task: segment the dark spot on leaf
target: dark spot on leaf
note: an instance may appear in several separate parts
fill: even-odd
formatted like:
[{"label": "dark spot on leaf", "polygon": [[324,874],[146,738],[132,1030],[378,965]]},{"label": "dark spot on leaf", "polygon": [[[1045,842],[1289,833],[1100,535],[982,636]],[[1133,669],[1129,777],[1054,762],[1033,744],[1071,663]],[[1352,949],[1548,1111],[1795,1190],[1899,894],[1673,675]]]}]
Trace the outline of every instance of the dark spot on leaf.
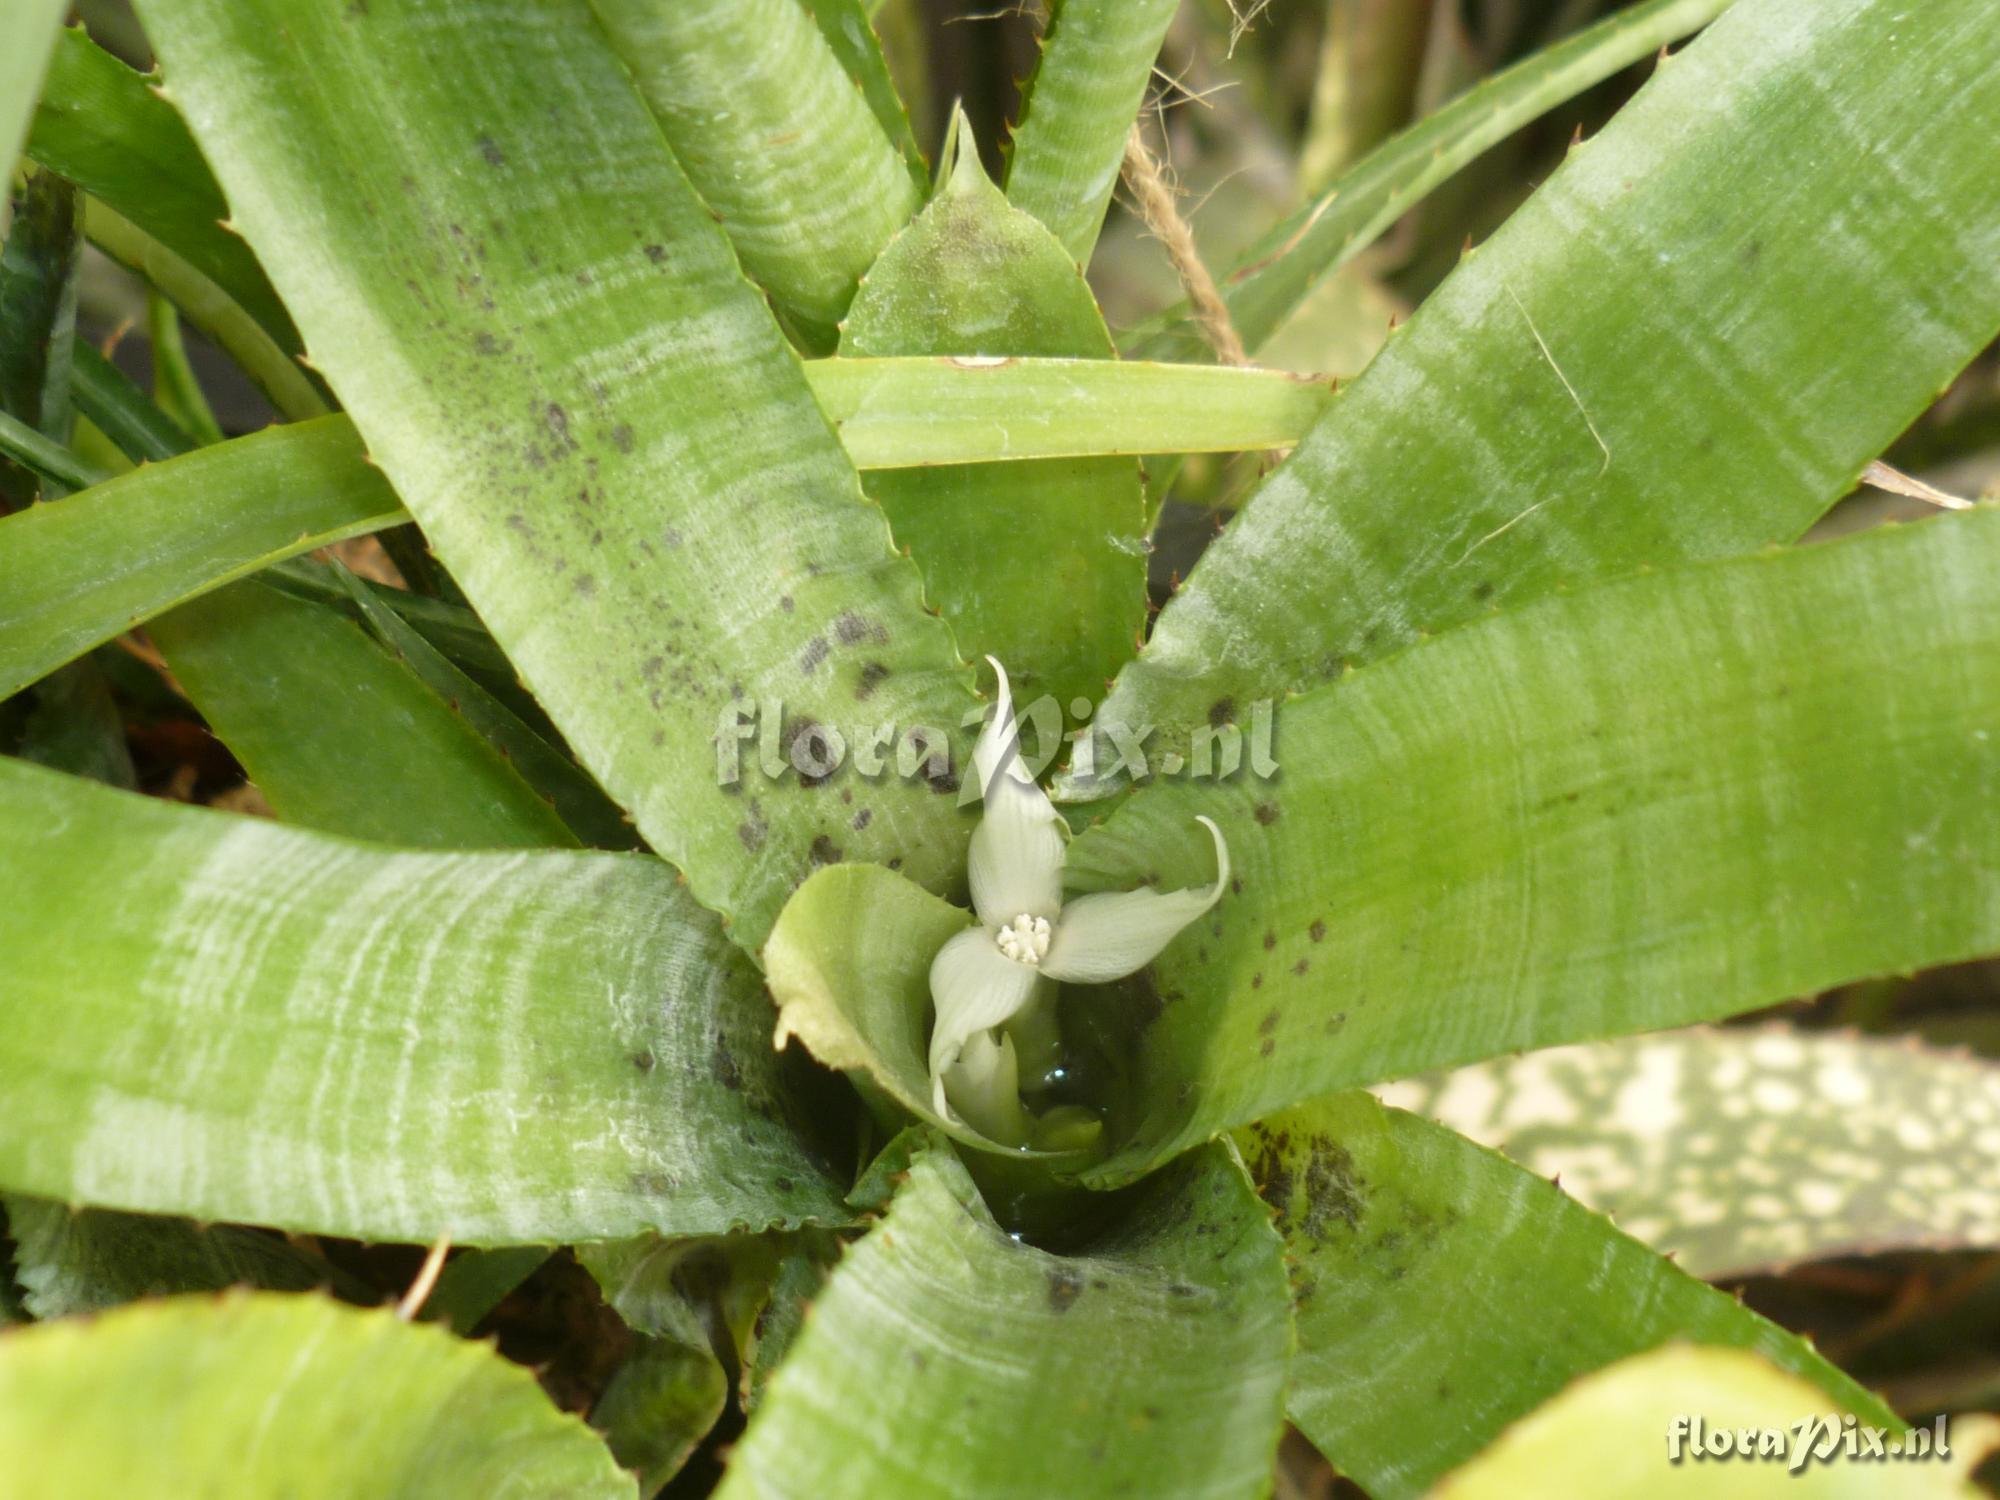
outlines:
[{"label": "dark spot on leaf", "polygon": [[630,1055],[631,1064],[640,1072],[650,1072],[656,1064],[655,1056],[650,1049],[643,1049]]},{"label": "dark spot on leaf", "polygon": [[830,652],[829,642],[822,636],[815,636],[809,641],[799,657],[799,668],[802,674],[811,674],[821,662],[826,660]]},{"label": "dark spot on leaf", "polygon": [[[481,134],[478,139],[477,144],[480,154],[489,166],[500,167],[506,163],[506,155],[490,135]],[[358,0],[362,7],[362,13],[366,14],[366,0]]]},{"label": "dark spot on leaf", "polygon": [[1263,936],[1262,941],[1263,948],[1268,951],[1274,949],[1277,943],[1277,935],[1274,930],[1267,930]]},{"label": "dark spot on leaf", "polygon": [[778,602],[781,610],[787,613],[791,613],[794,608],[794,599],[789,595],[781,595]]},{"label": "dark spot on leaf", "polygon": [[1280,1011],[1274,1008],[1265,1015],[1260,1021],[1258,1029],[1260,1035],[1268,1036],[1275,1032],[1279,1024],[1281,1017]]},{"label": "dark spot on leaf", "polygon": [[1268,826],[1275,823],[1280,815],[1278,807],[1273,803],[1259,803],[1254,810],[1255,819],[1261,825]]},{"label": "dark spot on leaf", "polygon": [[851,821],[852,828],[857,832],[865,829],[872,819],[872,811],[867,808],[862,808],[854,816]]},{"label": "dark spot on leaf", "polygon": [[1068,1311],[1082,1294],[1084,1283],[1082,1277],[1065,1268],[1055,1267],[1047,1272],[1049,1308],[1058,1314]]},{"label": "dark spot on leaf", "polygon": [[595,588],[594,576],[586,573],[579,573],[572,579],[572,585],[575,592],[582,596],[588,597],[594,594]]},{"label": "dark spot on leaf", "polygon": [[620,453],[629,454],[634,450],[635,436],[630,424],[620,423],[611,430],[610,439],[613,445]]},{"label": "dark spot on leaf", "polygon": [[860,672],[854,693],[855,701],[866,701],[873,693],[883,680],[891,675],[890,668],[879,662],[871,661],[864,664]]},{"label": "dark spot on leaf", "polygon": [[1234,721],[1235,707],[1233,698],[1226,696],[1216,700],[1209,708],[1207,716],[1210,725],[1216,728]]},{"label": "dark spot on leaf", "polygon": [[761,849],[766,839],[768,830],[767,825],[761,821],[745,821],[738,826],[737,835],[747,851],[754,853]]},{"label": "dark spot on leaf", "polygon": [[1309,925],[1308,933],[1310,940],[1315,943],[1323,942],[1326,932],[1326,923],[1322,920],[1315,920]]},{"label": "dark spot on leaf", "polygon": [[835,619],[835,632],[842,645],[853,645],[865,640],[870,640],[877,644],[885,644],[889,639],[889,633],[884,626],[867,620],[854,611],[844,611]]},{"label": "dark spot on leaf", "polygon": [[821,834],[813,840],[810,852],[814,863],[818,865],[829,865],[839,863],[843,857],[843,850],[832,843],[828,836]]},{"label": "dark spot on leaf", "polygon": [[643,252],[651,263],[662,264],[666,259],[666,251],[663,245],[654,243],[643,245]]},{"label": "dark spot on leaf", "polygon": [[1358,1227],[1365,1207],[1365,1185],[1356,1173],[1351,1154],[1335,1141],[1317,1136],[1304,1141],[1306,1159],[1302,1166],[1295,1165],[1297,1154],[1288,1131],[1260,1137],[1260,1144],[1248,1164],[1259,1193],[1285,1223],[1296,1224],[1307,1237],[1323,1242],[1338,1224],[1352,1231]]},{"label": "dark spot on leaf", "polygon": [[1260,1045],[1260,1056],[1267,1058],[1273,1055],[1275,1048],[1275,1039],[1266,1037]]},{"label": "dark spot on leaf", "polygon": [[740,1069],[732,1054],[719,1041],[710,1061],[713,1076],[722,1086],[732,1091],[741,1091],[743,1084]]},{"label": "dark spot on leaf", "polygon": [[1301,976],[1305,975],[1308,971],[1309,967],[1309,961],[1302,957],[1293,965],[1292,971],[1294,975]]}]

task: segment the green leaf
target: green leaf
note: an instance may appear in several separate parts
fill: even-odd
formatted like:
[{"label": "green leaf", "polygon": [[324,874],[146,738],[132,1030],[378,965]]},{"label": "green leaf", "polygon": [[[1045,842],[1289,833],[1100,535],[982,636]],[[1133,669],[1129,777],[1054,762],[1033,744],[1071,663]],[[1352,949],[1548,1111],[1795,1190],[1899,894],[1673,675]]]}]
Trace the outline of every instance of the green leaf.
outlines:
[{"label": "green leaf", "polygon": [[[841,1251],[840,1237],[824,1229],[674,1240],[650,1236],[577,1248],[578,1257],[599,1281],[606,1299],[634,1331],[684,1352],[654,1346],[641,1351],[633,1378],[635,1394],[656,1392],[681,1419],[654,1423],[650,1463],[677,1468],[687,1453],[668,1451],[657,1438],[691,1443],[709,1431],[714,1413],[691,1431],[692,1419],[705,1410],[708,1387],[702,1356],[720,1372],[717,1350],[728,1342],[745,1411],[755,1408],[769,1379],[802,1327],[808,1302],[818,1294]],[[637,1426],[647,1423],[640,1401],[616,1411],[620,1421],[629,1409]],[[635,1430],[629,1436],[636,1443],[648,1442],[645,1433]],[[610,1426],[601,1407],[592,1420]],[[621,1437],[613,1436],[613,1447],[622,1453]]]},{"label": "green leaf", "polygon": [[153,371],[153,398],[171,422],[188,434],[196,445],[205,446],[221,442],[224,436],[189,361],[177,311],[173,303],[156,290],[148,292],[148,333]]},{"label": "green leaf", "polygon": [[1060,1256],[1016,1241],[998,1229],[957,1160],[940,1141],[917,1155],[882,1224],[843,1257],[731,1456],[721,1498],[948,1494],[961,1497],[1040,1495],[1258,1496],[1268,1493],[1290,1337],[1279,1244],[1233,1153],[1220,1145],[1187,1155],[1118,1203],[1112,1225]]},{"label": "green leaf", "polygon": [[547,1246],[525,1245],[486,1250],[464,1250],[448,1258],[430,1297],[425,1301],[420,1317],[442,1321],[460,1336],[470,1336],[501,1302],[546,1262],[551,1252]]},{"label": "green leaf", "polygon": [[[61,443],[43,434],[30,424],[0,409],[0,452],[41,479],[44,485],[52,484],[62,491],[85,488],[103,481],[107,477]],[[16,493],[23,494],[33,486],[29,482]]]},{"label": "green leaf", "polygon": [[787,1253],[782,1255],[762,1306],[755,1313],[751,1334],[740,1346],[738,1392],[745,1413],[754,1412],[763,1400],[772,1376],[787,1357],[843,1249],[840,1239],[830,1233],[807,1230],[788,1237]]},{"label": "green leaf", "polygon": [[884,133],[903,160],[918,193],[911,209],[930,189],[930,174],[914,136],[909,114],[896,87],[872,19],[873,6],[861,0],[801,0],[833,52],[874,113]]},{"label": "green leaf", "polygon": [[654,1496],[678,1472],[727,1408],[729,1381],[713,1350],[706,1346],[641,1336],[613,1374],[590,1415],[621,1468],[638,1473],[641,1496]]},{"label": "green leaf", "polygon": [[68,7],[67,0],[16,0],[0,18],[0,164],[5,166],[4,182],[11,183],[23,140],[27,134],[37,97]]},{"label": "green leaf", "polygon": [[[362,590],[400,616],[455,663],[477,676],[488,691],[505,696],[518,713],[534,715],[534,701],[514,675],[512,666],[475,612],[466,606],[359,579]],[[347,609],[353,605],[349,586],[324,563],[295,559],[271,565],[257,580],[294,597]],[[406,517],[399,511],[390,524],[406,524]]]},{"label": "green leaf", "polygon": [[[82,247],[77,196],[71,185],[44,172],[30,178],[0,257],[0,410],[58,444],[68,443],[73,423],[69,370],[76,311],[76,275]],[[12,464],[0,464],[0,510],[21,506],[35,498],[38,486]],[[45,482],[38,488],[45,498],[57,498],[66,491]]]},{"label": "green leaf", "polygon": [[[486,717],[509,715],[441,658],[433,667],[433,692],[402,663],[374,647],[340,612],[265,588],[254,579],[199,597],[151,621],[151,632],[173,675],[218,735],[244,763],[282,817],[335,832],[433,848],[573,845],[570,831],[510,758],[528,745],[493,740]],[[87,409],[104,415],[139,457],[184,451],[189,439],[99,356],[81,345]],[[349,596],[364,612],[373,609],[411,637],[405,657],[435,652],[387,605],[356,585]],[[115,749],[118,785],[133,784],[120,725],[107,697],[96,719],[108,721],[103,743]],[[188,506],[242,503],[212,482]],[[40,754],[24,743],[26,757],[92,775],[89,764]],[[88,663],[61,667],[35,690],[46,696]],[[459,716],[462,704],[492,712],[476,721]],[[226,530],[203,533],[211,544],[230,545]],[[97,617],[109,633],[124,622]]]},{"label": "green leaf", "polygon": [[78,338],[72,346],[71,380],[74,399],[79,411],[96,425],[115,446],[134,462],[160,461],[189,451],[195,443],[116,366],[85,339]]},{"label": "green leaf", "polygon": [[795,1255],[782,1241],[807,1236],[734,1235],[726,1237],[669,1240],[649,1235],[609,1244],[578,1246],[578,1257],[600,1283],[606,1300],[641,1338],[591,1414],[622,1463],[641,1472],[643,1492],[650,1494],[678,1471],[728,1406],[729,1379],[719,1352],[726,1341],[736,1364],[744,1364],[754,1337],[754,1326],[782,1266]]},{"label": "green leaf", "polygon": [[1400,0],[1363,0],[1327,6],[1304,135],[1299,146],[1298,174],[1303,188],[1313,194],[1323,193],[1330,178],[1405,123],[1416,103],[1430,23],[1430,8],[1403,4]]},{"label": "green leaf", "polygon": [[929,965],[947,940],[974,920],[970,912],[940,899],[892,871],[873,865],[847,864],[819,871],[805,882],[784,908],[761,955],[770,992],[779,1007],[778,1046],[796,1036],[823,1065],[849,1073],[864,1090],[876,1089],[912,1115],[970,1145],[989,1150],[1004,1150],[964,1124],[944,1122],[932,1111],[927,1048],[932,1006],[928,981]]},{"label": "green leaf", "polygon": [[[815,394],[857,468],[868,470],[1102,455],[1252,451],[1294,445],[1325,409],[1332,393],[1328,382],[1273,369],[1157,364],[1089,358],[972,357],[961,350],[947,357],[840,358],[808,362],[804,367]],[[1053,331],[1041,338],[1016,338],[1012,342],[1059,342]],[[1124,476],[1125,469],[1104,466],[1106,475]],[[879,476],[867,485],[872,493],[881,489]],[[910,519],[896,523],[900,538]],[[873,293],[880,270],[868,278]]]},{"label": "green leaf", "polygon": [[213,593],[151,621],[150,634],[189,697],[285,821],[351,837],[425,848],[560,847],[577,843],[567,824],[480,729],[340,612],[286,596],[253,580]]},{"label": "green leaf", "polygon": [[86,231],[93,245],[131,269],[172,300],[185,316],[230,355],[280,413],[293,422],[305,422],[325,415],[329,407],[314,382],[284,345],[224,288],[174,250],[105,203],[92,198],[87,205]]},{"label": "green leaf", "polygon": [[[1321,280],[1352,260],[1438,187],[1478,157],[1537,119],[1715,19],[1734,0],[1648,0],[1614,12],[1594,25],[1491,76],[1372,151],[1305,206],[1252,244],[1231,270],[1222,289],[1234,323],[1249,349],[1260,350],[1304,303]],[[1158,358],[1206,358],[1207,345],[1189,324],[1162,330],[1155,323],[1138,329],[1126,346]]]},{"label": "green leaf", "polygon": [[1989,1185],[1991,1161],[2000,1149],[2000,1075],[1989,1062],[1896,1041],[1768,1030],[1702,1030],[1547,1050],[1376,1088],[1387,1102],[1432,1117],[1546,1176],[1694,1274],[1713,1279],[1778,1269],[1802,1261],[1902,1247],[2000,1246],[2000,1197]]},{"label": "green leaf", "polygon": [[120,711],[97,660],[83,659],[67,664],[27,689],[17,704],[23,711],[18,740],[8,752],[34,763],[122,788],[136,786],[136,775]]},{"label": "green leaf", "polygon": [[1895,1415],[1797,1338],[1684,1272],[1566,1197],[1555,1186],[1434,1124],[1385,1108],[1364,1093],[1347,1093],[1272,1117],[1237,1137],[1264,1198],[1277,1212],[1293,1283],[1299,1346],[1287,1400],[1288,1414],[1332,1462],[1379,1500],[1418,1494],[1573,1379],[1626,1356],[1677,1339],[1753,1349],[1812,1381],[1815,1408],[1832,1399],[1872,1423],[1895,1425]]},{"label": "green leaf", "polygon": [[[1779,1372],[1751,1353],[1711,1348],[1667,1348],[1626,1360],[1578,1382],[1500,1437],[1496,1444],[1434,1490],[1435,1500],[1513,1500],[1524,1494],[1590,1493],[1632,1500],[1762,1500],[1777,1493],[1809,1500],[1974,1500],[1986,1492],[1971,1480],[1971,1469],[1994,1443],[1990,1418],[1958,1419],[1951,1429],[1952,1461],[1852,1461],[1837,1408],[1805,1382]],[[1678,1421],[1697,1417],[1711,1442],[1745,1429],[1777,1432],[1764,1456],[1701,1459],[1684,1446],[1679,1464],[1667,1443]],[[1827,1449],[1794,1473],[1794,1442],[1804,1422],[1812,1449]],[[1918,1434],[1929,1444],[1944,1430],[1940,1425]]]},{"label": "green leaf", "polygon": [[226,1299],[179,1299],[16,1331],[0,1341],[0,1467],[28,1494],[91,1496],[129,1493],[283,1495],[309,1500],[364,1494],[390,1500],[462,1500],[467,1495],[561,1495],[579,1500],[633,1496],[631,1480],[580,1422],[553,1409],[529,1372],[435,1327],[401,1323],[388,1310],[356,1310],[312,1296],[254,1295]]},{"label": "green leaf", "polygon": [[[336,571],[375,638],[504,759],[512,774],[552,808],[569,831],[595,848],[630,849],[637,846],[636,835],[617,808],[573,761],[445,656],[393,608],[342,567]],[[543,842],[569,843],[566,835]]]},{"label": "green leaf", "polygon": [[388,851],[269,823],[113,793],[15,762],[0,761],[0,824],[15,885],[0,917],[11,982],[0,1053],[10,1103],[0,1141],[0,1187],[70,1201],[396,1241],[531,1245],[657,1231],[679,1235],[843,1216],[835,1190],[806,1148],[769,1039],[769,1010],[756,974],[664,864],[645,857],[556,852],[473,854]]},{"label": "green leaf", "polygon": [[[1129,458],[1051,460],[874,474],[866,485],[923,571],[928,592],[970,655],[994,654],[1007,665],[1024,704],[1047,692],[1065,707],[1074,698],[1096,699],[1108,678],[1132,655],[1145,619],[1145,512],[1138,464]],[[946,149],[947,177],[930,205],[872,266],[844,326],[841,347],[845,355],[1081,356],[1110,359],[1112,343],[1088,286],[1049,231],[1010,203],[985,177],[962,117]]]},{"label": "green leaf", "polygon": [[[31,438],[33,448],[65,457],[75,423],[71,384],[71,365],[82,242],[80,200],[73,184],[44,170],[29,180],[0,257],[0,424],[16,457],[35,467],[37,454],[19,450],[9,437]],[[29,760],[126,787],[135,785],[135,772],[119,711],[95,661],[79,658],[47,677],[15,709],[22,712],[18,739],[8,748]],[[0,462],[0,508],[65,497],[80,475]]]},{"label": "green leaf", "polygon": [[69,179],[187,263],[251,315],[289,353],[299,352],[297,333],[248,246],[225,226],[229,208],[178,112],[144,76],[95,44],[81,26],[66,30],[58,41],[27,146],[28,154],[41,165]]},{"label": "green leaf", "polygon": [[959,879],[966,822],[923,781],[889,780],[844,804],[837,784],[719,785],[717,732],[746,704],[782,701],[791,723],[953,725],[972,701],[946,629],[922,612],[916,568],[897,557],[761,301],[739,275],[726,238],[668,156],[655,123],[580,0],[538,5],[521,24],[494,28],[485,5],[374,0],[364,12],[335,0],[150,0],[140,8],[186,117],[229,194],[233,212],[385,472],[578,757],[709,906],[734,918],[746,947],[759,944],[786,893],[818,860],[900,858],[912,875],[940,888]]},{"label": "green leaf", "polygon": [[63,1204],[19,1195],[6,1195],[6,1223],[17,1248],[17,1276],[27,1310],[40,1320],[94,1313],[141,1298],[246,1285],[268,1290],[303,1291],[325,1284],[330,1269],[278,1236],[229,1224],[200,1228],[186,1220],[71,1208]]},{"label": "green leaf", "polygon": [[1144,790],[1070,847],[1067,873],[1085,888],[1125,888],[1154,876],[1165,889],[1207,878],[1209,835],[1193,819],[1212,816],[1226,835],[1236,879],[1219,907],[1155,961],[1156,1014],[1140,1014],[1138,1117],[1111,1126],[1131,1144],[1100,1176],[1116,1180],[1189,1144],[1303,1098],[1516,1050],[1710,1020],[1865,976],[1913,970],[2000,951],[2000,738],[2000,598],[1988,585],[2000,563],[2000,509],[1981,509],[1820,546],[1646,575],[1536,604],[1441,637],[1276,709],[1277,776],[1171,783]]},{"label": "green leaf", "polygon": [[1049,227],[1077,265],[1087,265],[1117,181],[1129,135],[1178,0],[1054,0],[1042,40],[1039,63],[1025,91],[1021,117],[1014,129],[1005,184],[1008,200]]},{"label": "green leaf", "polygon": [[817,353],[829,349],[862,275],[919,204],[921,189],[882,123],[800,0],[591,0],[692,184],[719,217],[747,271]]},{"label": "green leaf", "polygon": [[63,501],[0,519],[0,697],[106,640],[191,597],[286,557],[396,522],[403,514],[380,473],[365,462],[351,426],[342,418],[282,426],[123,475]]},{"label": "green leaf", "polygon": [[1915,13],[1890,0],[1743,0],[1672,61],[1417,311],[1207,552],[1099,713],[1130,724],[1201,725],[1215,703],[1300,689],[1495,607],[1644,563],[1726,555],[1798,536],[2000,328],[2000,184],[1985,143],[2000,133],[2000,33],[1984,0],[1939,0]]},{"label": "green leaf", "polygon": [[[21,624],[0,615],[0,692],[31,678],[192,595],[303,550],[407,520],[342,415],[220,444],[193,467],[149,469],[109,494],[86,497],[97,521],[73,515],[52,531],[0,531],[0,578],[22,604]],[[1118,454],[1256,450],[1294,443],[1327,404],[1326,386],[1278,371],[1125,363],[1104,360],[935,358],[813,360],[802,368],[855,463],[868,469]],[[163,459],[187,450],[188,439],[93,349],[78,343],[74,371],[79,406],[136,459]],[[394,593],[386,601],[451,657],[488,670],[512,671],[473,617],[436,601]],[[72,454],[0,418],[0,448],[80,487],[105,482]],[[51,636],[44,626],[53,593],[70,594],[73,576],[118,574],[118,582],[62,601],[62,630]],[[333,576],[293,573],[267,580],[321,601],[346,597]],[[116,510],[162,511],[156,520],[114,519]]]}]

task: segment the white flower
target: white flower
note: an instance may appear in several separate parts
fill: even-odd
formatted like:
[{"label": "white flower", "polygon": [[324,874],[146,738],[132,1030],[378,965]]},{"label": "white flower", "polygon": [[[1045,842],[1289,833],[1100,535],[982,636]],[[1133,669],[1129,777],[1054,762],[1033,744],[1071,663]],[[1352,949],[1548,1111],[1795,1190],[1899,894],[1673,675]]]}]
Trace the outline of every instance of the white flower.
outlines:
[{"label": "white flower", "polygon": [[1062,898],[1066,828],[1047,796],[1021,763],[1007,675],[998,662],[988,657],[998,677],[998,703],[975,748],[973,760],[985,800],[982,819],[970,842],[969,871],[972,899],[980,923],[950,939],[935,957],[928,976],[936,1015],[929,1055],[934,1104],[941,1117],[954,1120],[954,1103],[974,1126],[997,1139],[1023,1139],[1013,1039],[993,1033],[1035,1003],[1047,980],[1099,985],[1133,974],[1217,902],[1229,878],[1228,852],[1214,822],[1199,817],[1214,839],[1219,875],[1209,888],[1163,892],[1148,889],[1083,896],[1065,905]]}]

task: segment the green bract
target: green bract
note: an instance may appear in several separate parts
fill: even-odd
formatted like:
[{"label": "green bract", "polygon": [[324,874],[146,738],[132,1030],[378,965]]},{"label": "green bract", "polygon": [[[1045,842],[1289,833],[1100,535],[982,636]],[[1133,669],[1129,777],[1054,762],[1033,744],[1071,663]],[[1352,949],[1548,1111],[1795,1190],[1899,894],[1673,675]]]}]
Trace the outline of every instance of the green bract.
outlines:
[{"label": "green bract", "polygon": [[[0,6],[0,144],[11,190],[0,282],[0,1493],[45,1496],[1239,1497],[1366,1494],[1960,1493],[1987,1434],[1961,1425],[1949,1463],[1713,1464],[1697,1433],[1790,1425],[1927,1445],[1990,1394],[1966,1351],[2000,1307],[2000,1086],[1991,974],[1899,978],[2000,953],[2000,508],[1887,525],[1860,503],[1799,544],[1883,460],[1969,495],[2000,471],[1990,345],[2000,328],[2000,25],[1988,0],[1300,1],[1289,13],[1191,0],[1063,0],[977,17],[915,0],[135,0],[135,6]],[[1870,1265],[1737,1298],[1708,1282],[1842,1254],[1959,1252],[1950,1277]],[[1904,1030],[1925,982],[1932,1047],[1818,1027]],[[1712,1026],[1833,989],[1821,1012]]]}]

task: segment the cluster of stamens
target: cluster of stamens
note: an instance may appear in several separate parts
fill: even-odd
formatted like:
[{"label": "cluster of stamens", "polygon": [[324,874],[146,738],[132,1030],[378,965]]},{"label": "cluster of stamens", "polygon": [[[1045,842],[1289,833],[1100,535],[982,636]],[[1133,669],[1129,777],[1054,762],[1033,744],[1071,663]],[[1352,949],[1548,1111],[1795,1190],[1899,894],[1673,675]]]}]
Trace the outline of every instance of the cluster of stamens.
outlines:
[{"label": "cluster of stamens", "polygon": [[1051,923],[1045,918],[1024,913],[1015,917],[995,933],[995,941],[1001,953],[1009,959],[1028,966],[1038,966],[1048,952],[1052,934]]}]

